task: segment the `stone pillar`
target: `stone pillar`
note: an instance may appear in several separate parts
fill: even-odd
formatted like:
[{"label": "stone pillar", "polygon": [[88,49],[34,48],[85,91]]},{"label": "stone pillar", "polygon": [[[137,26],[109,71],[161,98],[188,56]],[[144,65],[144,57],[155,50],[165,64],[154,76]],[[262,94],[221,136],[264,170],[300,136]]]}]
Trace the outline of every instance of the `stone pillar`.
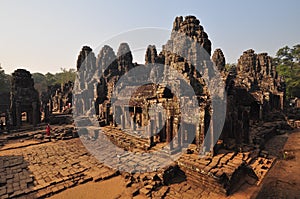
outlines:
[{"label": "stone pillar", "polygon": [[213,119],[211,119],[210,130],[210,137],[211,135],[210,139],[211,137],[210,142],[210,150],[213,155],[214,153],[214,143],[215,145],[214,140],[214,130],[213,126],[214,128]]},{"label": "stone pillar", "polygon": [[121,122],[121,126],[122,130],[125,129],[125,121],[124,114],[121,114],[120,117]]},{"label": "stone pillar", "polygon": [[259,106],[259,120],[263,120],[263,108],[261,103]]},{"label": "stone pillar", "polygon": [[128,122],[129,124],[128,119],[128,112],[126,107],[124,106],[123,105],[123,110],[124,118],[125,128],[128,128],[129,127]]},{"label": "stone pillar", "polygon": [[172,140],[173,136],[173,124],[174,118],[173,116],[169,116],[167,120],[166,130],[167,138],[167,142],[170,143],[170,150],[173,150],[173,144]]},{"label": "stone pillar", "polygon": [[[49,113],[52,114],[53,106],[51,98],[48,103],[49,103]],[[78,108],[77,106],[76,108]]]},{"label": "stone pillar", "polygon": [[[280,95],[280,106],[281,110],[284,110],[284,96],[282,95]],[[297,106],[297,105],[296,104],[296,106]]]},{"label": "stone pillar", "polygon": [[184,141],[185,136],[185,132],[184,125],[182,125],[180,129],[180,139],[181,145],[185,146],[184,145],[185,142]]},{"label": "stone pillar", "polygon": [[179,131],[178,132],[178,146],[181,148],[183,145],[182,132],[182,130],[181,130]]},{"label": "stone pillar", "polygon": [[[200,128],[201,142],[205,143],[204,142],[205,136],[205,130],[204,119],[201,126],[200,124]],[[200,143],[200,147],[202,144],[203,143]]]},{"label": "stone pillar", "polygon": [[44,121],[46,121],[47,123],[49,116],[49,109],[48,104],[45,104],[44,107]]},{"label": "stone pillar", "polygon": [[169,141],[170,145],[170,150],[173,150],[174,148],[174,142],[173,135],[174,131],[173,133],[174,129],[174,125],[172,121],[171,125],[170,134],[170,143]]},{"label": "stone pillar", "polygon": [[200,132],[201,126],[199,125],[200,126],[195,126],[195,140],[196,148],[198,149],[200,146]]},{"label": "stone pillar", "polygon": [[132,118],[131,116],[130,121],[131,130],[135,131],[136,130],[135,127],[135,123],[133,117]]},{"label": "stone pillar", "polygon": [[106,114],[105,112],[106,116],[105,114],[106,124],[109,124],[110,120],[109,122],[110,108],[110,104],[106,104]]},{"label": "stone pillar", "polygon": [[149,130],[150,136],[149,134],[150,138],[150,146],[153,146],[154,142],[154,134],[155,128],[154,127],[155,123],[154,120],[150,120],[150,126],[149,124],[150,128],[150,132]]},{"label": "stone pillar", "polygon": [[32,124],[32,113],[33,113],[31,109],[30,111],[26,111],[26,121],[27,123]]},{"label": "stone pillar", "polygon": [[162,113],[160,112],[158,112],[158,117],[157,115],[158,123],[158,129],[161,130],[162,126]]},{"label": "stone pillar", "polygon": [[33,107],[32,112],[32,123],[35,128],[38,122],[38,116],[37,112],[38,114],[37,106],[37,102],[33,102],[32,105],[32,109]]},{"label": "stone pillar", "polygon": [[116,120],[116,106],[111,107],[113,108],[113,118],[112,116],[113,122],[114,127],[117,123]]},{"label": "stone pillar", "polygon": [[186,144],[187,143],[189,142],[187,142],[188,138],[188,131],[186,130],[184,130],[184,133],[183,138]]},{"label": "stone pillar", "polygon": [[170,140],[170,122],[171,118],[169,115],[166,122],[166,127],[165,132],[166,130],[166,142],[170,142],[171,138]]},{"label": "stone pillar", "polygon": [[16,126],[19,128],[21,125],[22,118],[21,113],[21,109],[20,111],[21,108],[19,103],[16,103]]}]

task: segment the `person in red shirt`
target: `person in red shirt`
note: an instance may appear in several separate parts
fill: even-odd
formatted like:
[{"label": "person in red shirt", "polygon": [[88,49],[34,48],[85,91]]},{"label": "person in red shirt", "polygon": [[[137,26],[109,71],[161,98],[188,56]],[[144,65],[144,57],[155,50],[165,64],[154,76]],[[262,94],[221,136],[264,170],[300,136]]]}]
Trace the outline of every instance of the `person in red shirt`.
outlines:
[{"label": "person in red shirt", "polygon": [[50,134],[51,128],[49,124],[47,124],[46,131],[46,135],[49,136],[50,136]]}]

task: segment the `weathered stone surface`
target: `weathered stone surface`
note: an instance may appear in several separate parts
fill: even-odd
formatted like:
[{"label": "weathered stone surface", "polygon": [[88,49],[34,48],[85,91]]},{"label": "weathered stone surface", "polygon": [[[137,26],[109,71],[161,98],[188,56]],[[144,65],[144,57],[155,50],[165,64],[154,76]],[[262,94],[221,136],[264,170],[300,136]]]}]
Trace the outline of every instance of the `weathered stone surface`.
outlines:
[{"label": "weathered stone surface", "polygon": [[11,97],[11,101],[10,112],[11,116],[9,118],[13,121],[9,121],[12,125],[20,127],[22,122],[22,112],[26,112],[27,121],[35,126],[39,123],[41,118],[40,107],[39,95],[37,91],[34,87],[34,81],[29,71],[22,69],[16,69],[12,75],[12,79],[11,84],[12,84]]},{"label": "weathered stone surface", "polygon": [[250,50],[245,51],[238,61],[237,70],[238,77],[236,81],[236,85],[243,85],[251,92],[259,92],[257,91],[265,92],[269,92],[270,94],[269,96],[265,96],[261,94],[263,96],[258,96],[258,101],[263,102],[263,98],[269,102],[274,104],[270,104],[271,107],[279,108],[283,108],[282,100],[278,102],[273,99],[271,94],[276,95],[283,95],[284,89],[284,83],[281,77],[277,74],[274,64],[273,66],[272,58],[266,53],[255,54],[254,50],[250,49]]},{"label": "weathered stone surface", "polygon": [[200,26],[200,21],[194,16],[186,16],[184,20],[182,16],[178,17],[176,17],[174,22],[173,25],[172,34],[171,39],[174,35],[174,32],[176,35],[176,32],[180,33],[184,33],[187,37],[195,39],[197,43],[198,43],[206,50],[209,55],[211,54],[211,42],[208,38],[208,36],[201,25]]},{"label": "weathered stone surface", "polygon": [[[145,65],[133,64],[129,46],[125,43],[121,44],[116,55],[111,47],[105,45],[97,57],[95,72],[100,69],[101,73],[94,72],[93,77],[83,72],[82,77],[88,81],[81,85],[82,91],[77,96],[88,97],[88,103],[81,101],[82,113],[93,113],[86,109],[94,99],[96,112],[101,126],[110,125],[112,126],[103,128],[105,136],[116,145],[131,152],[136,152],[156,150],[161,148],[154,146],[163,142],[169,143],[177,135],[176,143],[170,144],[170,150],[163,152],[167,154],[189,144],[185,137],[195,137],[191,146],[195,147],[177,161],[179,168],[183,170],[188,180],[200,187],[207,186],[212,190],[224,194],[230,194],[246,173],[253,173],[253,169],[249,168],[253,157],[259,154],[254,148],[261,146],[283,125],[262,124],[268,120],[280,119],[281,115],[268,118],[266,114],[283,108],[284,82],[278,76],[272,63],[272,59],[265,53],[257,54],[252,50],[247,51],[240,57],[237,67],[233,67],[227,72],[225,68],[225,57],[222,50],[218,49],[214,52],[212,59],[220,73],[212,70],[210,58],[211,52],[211,43],[199,20],[193,16],[186,17],[177,17],[174,22],[171,37],[163,47],[163,51],[158,54],[155,46],[148,46],[145,57]],[[213,157],[200,159],[193,154],[201,150],[202,143],[206,135],[213,135],[215,127],[212,121],[219,121],[219,115],[213,115],[212,104],[212,95],[219,86],[220,80],[225,82],[227,94],[227,109],[225,123],[218,145],[214,147],[211,141],[209,149]],[[82,136],[87,146],[91,144],[96,150],[108,152],[102,158],[115,164],[119,170],[126,170],[129,165],[131,169],[129,173],[133,173],[159,167],[155,162],[146,157],[134,158],[125,153],[116,157],[111,155],[116,153],[105,147],[92,145],[96,139],[104,139],[96,133],[90,135],[87,133]],[[180,112],[180,105],[184,106],[189,103],[191,99],[175,96],[174,93],[185,93],[180,89],[181,82],[175,73],[180,73],[195,91],[197,106],[201,108],[200,115],[192,111],[185,115]],[[126,185],[136,194],[153,195],[149,190],[155,189],[155,182],[149,181],[147,176],[132,176],[128,180]],[[131,85],[131,79],[123,75],[137,66],[141,67],[150,77],[140,74],[133,78],[140,80],[153,80],[161,75],[166,85],[145,84],[137,88]],[[174,178],[175,169],[164,168],[160,183],[166,184]],[[150,112],[148,108],[154,105],[159,105],[166,110],[166,119],[158,114]],[[182,190],[185,192],[178,197],[191,197],[191,187],[185,185]],[[113,90],[118,91],[123,89],[123,92],[117,93],[117,100],[111,103]],[[218,97],[223,101],[225,93],[218,93]],[[199,125],[192,126],[192,120],[200,121]],[[123,76],[125,81],[117,85],[117,81]],[[104,178],[102,174],[96,177],[99,181]],[[227,152],[218,154],[218,148]],[[184,127],[188,125],[192,127],[189,131]],[[209,126],[213,127],[210,132],[206,132]],[[173,90],[168,89],[165,85],[172,86]],[[208,90],[208,82],[213,86]],[[178,132],[179,123],[182,131]],[[162,129],[156,134],[155,129]],[[90,88],[96,83],[97,87]],[[209,196],[201,193],[202,197]],[[243,151],[252,151],[251,154]],[[176,192],[169,194],[175,196]],[[214,79],[215,74],[219,79]],[[86,52],[92,52],[88,48]],[[85,53],[81,53],[83,58]],[[160,66],[155,68],[155,64]],[[177,72],[172,72],[173,68]],[[257,177],[263,178],[263,175]]]},{"label": "weathered stone surface", "polygon": [[133,59],[131,51],[128,44],[126,43],[121,43],[118,50],[117,55],[118,68],[121,74],[123,74],[127,72],[134,67],[132,61]]},{"label": "weathered stone surface", "polygon": [[78,54],[77,65],[77,70],[78,72],[81,67],[84,67],[85,70],[90,69],[90,70],[94,69],[95,65],[95,57],[93,55],[92,49],[90,47],[86,46],[84,46],[81,51],[79,55]]},{"label": "weathered stone surface", "polygon": [[4,197],[7,193],[9,198],[23,196],[25,195],[29,197],[30,194],[34,194],[41,197],[48,196],[61,191],[78,183],[85,183],[101,175],[103,180],[118,175],[118,172],[105,166],[99,162],[87,152],[85,148],[77,138],[69,141],[60,141],[53,144],[49,143],[47,144],[37,145],[30,148],[21,148],[6,150],[4,156],[2,151],[0,151],[0,170],[2,171],[0,174],[1,179],[0,190],[0,198]]},{"label": "weathered stone surface", "polygon": [[157,62],[157,51],[155,46],[153,45],[149,45],[146,51],[145,60],[145,62],[146,66],[147,64],[151,64],[151,63],[153,64]]},{"label": "weathered stone surface", "polygon": [[225,63],[226,65],[225,58],[225,57],[221,49],[216,49],[213,54],[212,59],[212,60],[219,71],[223,71],[225,68]]}]

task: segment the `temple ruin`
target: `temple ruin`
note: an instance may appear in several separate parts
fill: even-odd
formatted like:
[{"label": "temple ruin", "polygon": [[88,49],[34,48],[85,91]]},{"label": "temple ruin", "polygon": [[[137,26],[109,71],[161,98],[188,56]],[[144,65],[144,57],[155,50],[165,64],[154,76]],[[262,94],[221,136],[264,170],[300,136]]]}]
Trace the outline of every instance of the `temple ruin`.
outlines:
[{"label": "temple ruin", "polygon": [[57,84],[48,86],[47,91],[41,93],[41,104],[43,112],[44,113],[43,118],[44,122],[49,122],[52,114],[55,113],[71,113],[72,102],[73,96],[72,97],[73,86],[73,82],[70,81],[66,83],[61,85]]},{"label": "temple ruin", "polygon": [[[267,121],[270,114],[275,111],[282,111],[284,107],[285,87],[283,79],[278,76],[270,56],[265,53],[256,54],[253,50],[245,51],[238,61],[238,65],[229,69],[225,67],[226,62],[225,57],[221,49],[216,49],[212,55],[211,43],[199,20],[193,16],[176,17],[170,37],[159,54],[154,45],[149,45],[145,54],[145,64],[133,63],[130,47],[127,43],[121,43],[116,54],[110,46],[105,45],[101,50],[97,58],[90,47],[84,46],[78,57],[77,68],[79,75],[79,82],[77,86],[80,92],[76,92],[74,102],[79,115],[84,113],[89,116],[96,115],[101,127],[109,126],[115,129],[105,132],[118,146],[128,149],[136,147],[146,151],[160,143],[169,144],[168,152],[172,153],[185,148],[206,155],[207,159],[198,159],[193,156],[185,155],[176,162],[190,180],[203,186],[209,186],[221,193],[230,194],[247,173],[256,176],[255,180],[261,179],[266,174],[257,172],[262,164],[269,169],[273,161],[265,162],[252,153],[257,148],[262,149],[264,142],[276,133],[276,126],[268,127],[259,132],[255,128],[260,124]],[[227,98],[224,126],[222,124],[221,134],[215,146],[214,132],[219,128],[213,121],[219,117],[213,110],[213,106],[221,106],[220,102]],[[208,90],[209,84],[216,88],[222,85],[213,76],[216,72],[212,69],[213,65],[219,71],[221,81],[224,85],[226,93],[217,93],[217,103],[213,96],[214,90]],[[182,86],[186,81],[191,86],[195,94],[192,98],[186,97]],[[179,110],[187,104],[194,104],[194,108],[189,109],[189,114],[185,114]],[[130,76],[131,71],[136,70],[144,71],[135,76]],[[165,111],[164,115],[150,107],[158,108]],[[184,80],[180,79],[171,71],[181,74]],[[126,142],[126,136],[131,138],[130,144]],[[157,83],[159,78],[163,79],[165,83]],[[202,145],[207,141],[208,136],[208,145]],[[196,108],[200,108],[200,114],[198,113]],[[131,83],[136,82],[138,86]],[[183,95],[175,95],[179,93]]]},{"label": "temple ruin", "polygon": [[[21,69],[16,69],[12,75],[12,80],[11,85],[12,83],[11,97],[10,112],[12,121],[12,125],[18,128],[23,124],[21,122],[26,122],[34,126],[41,122],[41,117],[39,95],[34,86],[34,82],[31,74],[27,70]],[[22,114],[27,116],[25,121],[22,120],[22,119]]]},{"label": "temple ruin", "polygon": [[[203,76],[211,73],[210,68],[211,42],[200,23],[193,15],[185,17],[176,17],[173,26],[171,37],[163,47],[162,51],[158,54],[155,46],[149,44],[145,56],[145,65],[133,63],[129,45],[125,43],[120,44],[117,54],[107,45],[102,48],[97,58],[90,47],[84,46],[78,57],[77,70],[83,70],[79,73],[82,80],[79,85],[83,92],[77,95],[84,96],[85,100],[76,97],[77,105],[82,108],[79,112],[83,113],[93,106],[101,126],[110,125],[119,125],[124,129],[147,131],[141,134],[150,134],[150,146],[154,140],[168,142],[177,134],[182,138],[195,137],[193,141],[199,150],[207,133],[208,127],[212,123],[211,97],[205,84]],[[222,76],[227,94],[227,110],[225,123],[220,140],[226,145],[234,145],[237,149],[244,143],[252,143],[250,132],[250,124],[255,121],[263,120],[265,115],[271,110],[283,110],[285,93],[284,82],[277,74],[271,58],[266,53],[256,54],[251,50],[245,51],[238,61],[238,65],[226,72],[225,65],[225,57],[221,49],[216,49],[212,56],[212,60]],[[185,99],[178,99],[168,87],[179,88],[182,82],[168,71],[165,66],[169,66],[182,74],[194,89],[201,112],[199,118],[199,126],[192,126],[193,132],[186,132],[184,125],[190,125],[187,118],[180,116],[179,106]],[[140,87],[132,96],[127,96],[133,88],[126,84],[116,85],[122,76],[135,67],[142,67],[146,74],[158,75],[163,74],[166,85],[145,84]],[[156,103],[168,112],[164,122],[161,115],[155,115],[153,121],[149,121],[149,107]],[[182,44],[182,38],[182,34],[191,39],[191,45],[195,46],[182,55],[177,54],[186,50],[186,46]],[[123,93],[118,93],[118,98],[112,108],[113,91],[123,89]],[[151,136],[156,129],[161,129],[157,136]],[[192,43],[197,43],[204,49],[205,53]],[[161,66],[155,69],[149,69],[151,64]],[[182,118],[184,122],[179,134],[178,131]],[[200,65],[201,75],[194,65]],[[182,146],[185,142],[181,140],[177,146]],[[101,71],[102,75],[98,77],[97,69]],[[141,75],[141,81],[148,77]],[[212,143],[210,148],[212,152],[214,143]],[[95,82],[95,76],[99,79]],[[148,129],[142,129],[148,125]],[[211,137],[214,132],[210,132]]]}]

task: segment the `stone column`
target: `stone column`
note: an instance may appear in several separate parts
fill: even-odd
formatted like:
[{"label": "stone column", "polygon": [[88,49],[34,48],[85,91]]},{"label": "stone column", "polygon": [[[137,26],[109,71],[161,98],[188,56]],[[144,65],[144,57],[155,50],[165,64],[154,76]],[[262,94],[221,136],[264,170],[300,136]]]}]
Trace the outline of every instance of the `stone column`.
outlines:
[{"label": "stone column", "polygon": [[200,132],[201,126],[200,125],[198,126],[195,125],[195,140],[196,148],[198,149],[200,146]]},{"label": "stone column", "polygon": [[[52,114],[53,106],[51,98],[48,103],[49,103],[49,113]],[[78,108],[78,107],[77,106],[77,108]]]},{"label": "stone column", "polygon": [[32,112],[32,123],[34,127],[36,127],[38,119],[37,116],[38,118],[37,110],[38,112],[37,107],[37,102],[33,102],[32,105],[32,109],[33,107]]},{"label": "stone column", "polygon": [[182,139],[182,130],[178,131],[177,129],[178,137],[178,147],[180,147],[181,148],[183,144]]},{"label": "stone column", "polygon": [[261,103],[259,106],[259,120],[263,120],[263,108]]},{"label": "stone column", "polygon": [[27,111],[25,112],[26,114],[26,122],[30,124],[32,124],[32,109],[31,111]]},{"label": "stone column", "polygon": [[173,134],[173,120],[174,120],[173,116],[169,116],[167,120],[166,129],[167,138],[167,142],[170,143],[170,150],[173,150],[173,144],[172,140]]},{"label": "stone column", "polygon": [[149,133],[150,139],[150,146],[153,146],[154,142],[154,128],[155,130],[154,126],[155,122],[154,124],[154,120],[150,120],[150,125],[149,123],[150,129]]},{"label": "stone column", "polygon": [[121,122],[121,126],[122,130],[125,129],[125,123],[124,114],[121,114],[120,117]]},{"label": "stone column", "polygon": [[48,121],[49,115],[49,109],[48,104],[45,104],[44,107],[44,121]]},{"label": "stone column", "polygon": [[21,108],[19,103],[16,103],[16,125],[18,129],[21,125],[22,116],[21,115],[21,109],[20,111]]},{"label": "stone column", "polygon": [[170,142],[171,138],[170,140],[170,121],[171,119],[170,118],[172,117],[168,116],[166,123],[166,127],[165,131],[166,133],[166,142]]},{"label": "stone column", "polygon": [[204,119],[201,125],[200,124],[200,129],[201,141],[202,143],[200,143],[200,147],[202,145],[203,142],[204,144],[205,134],[205,130]]},{"label": "stone column", "polygon": [[105,114],[106,124],[109,124],[110,120],[109,122],[110,108],[110,104],[106,104],[106,113]]},{"label": "stone column", "polygon": [[181,145],[184,146],[185,141],[184,143],[185,133],[184,124],[183,124],[180,129],[181,133],[180,131],[180,137]]},{"label": "stone column", "polygon": [[131,130],[135,131],[136,130],[135,127],[135,123],[133,117],[132,118],[131,116],[130,121]]},{"label": "stone column", "polygon": [[281,110],[284,110],[284,96],[283,95],[279,95],[280,97],[280,106]]},{"label": "stone column", "polygon": [[160,112],[158,112],[158,117],[157,115],[158,123],[158,127],[160,131],[162,127],[162,113]]},{"label": "stone column", "polygon": [[123,108],[124,120],[125,128],[128,128],[129,125],[127,124],[129,123],[128,120],[128,114],[127,109],[124,105]]},{"label": "stone column", "polygon": [[113,122],[114,127],[116,124],[116,106],[111,107],[113,108],[113,118],[112,116]]},{"label": "stone column", "polygon": [[[214,140],[214,132],[213,128],[214,130],[213,126],[214,128],[213,119],[212,119],[211,119],[210,130],[210,137],[211,135],[210,139],[211,137],[210,142],[210,150],[213,156],[214,152],[214,143],[215,145]],[[213,118],[213,116],[211,117]]]}]

